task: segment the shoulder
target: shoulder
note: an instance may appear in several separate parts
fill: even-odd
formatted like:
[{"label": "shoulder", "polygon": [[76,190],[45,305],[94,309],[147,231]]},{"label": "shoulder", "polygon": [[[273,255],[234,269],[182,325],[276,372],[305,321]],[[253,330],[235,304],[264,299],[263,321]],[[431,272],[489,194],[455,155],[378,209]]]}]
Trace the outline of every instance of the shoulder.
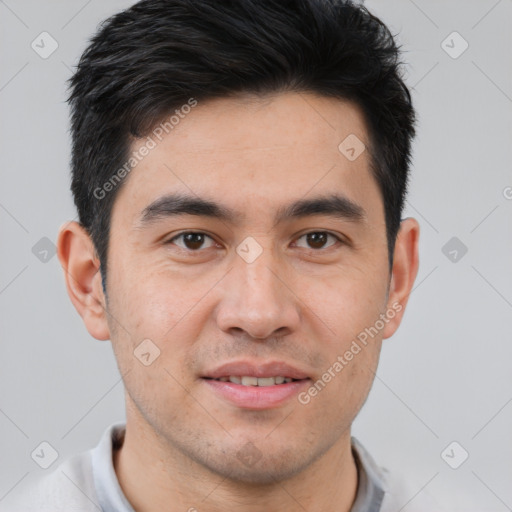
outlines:
[{"label": "shoulder", "polygon": [[402,510],[409,512],[447,512],[429,493],[425,482],[418,482],[409,476],[405,477],[402,471],[391,471],[386,467],[379,466],[360,441],[352,436],[352,446],[361,470],[360,475],[360,484],[363,488],[362,494],[369,495],[365,502],[361,497],[361,505],[368,506],[372,509],[381,512],[395,512]]},{"label": "shoulder", "polygon": [[384,484],[384,490],[385,492],[380,512],[395,512],[402,509],[408,512],[446,512],[429,492],[425,485],[426,482],[417,482],[403,476],[396,472],[392,472],[385,468],[381,468],[381,473]]},{"label": "shoulder", "polygon": [[102,510],[99,506],[94,485],[91,462],[91,452],[87,451],[75,455],[67,459],[49,473],[38,474],[34,477],[28,477],[27,481],[23,481],[12,490],[0,503],[0,512],[72,512],[76,511],[85,512]]}]

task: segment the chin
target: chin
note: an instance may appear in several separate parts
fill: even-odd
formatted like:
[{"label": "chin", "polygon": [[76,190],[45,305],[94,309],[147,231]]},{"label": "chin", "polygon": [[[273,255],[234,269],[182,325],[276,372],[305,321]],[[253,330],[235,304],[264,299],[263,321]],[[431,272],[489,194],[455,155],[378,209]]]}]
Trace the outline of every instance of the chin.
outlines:
[{"label": "chin", "polygon": [[258,450],[251,442],[247,442],[242,448],[235,450],[222,447],[215,454],[215,450],[211,450],[206,457],[194,457],[197,462],[213,473],[232,482],[253,486],[268,486],[288,480],[299,474],[312,464],[322,453],[319,446],[319,453],[306,452],[303,445],[302,450],[298,448],[272,449],[267,452]]},{"label": "chin", "polygon": [[303,463],[288,458],[280,461],[278,466],[275,461],[267,460],[263,457],[257,462],[252,467],[238,461],[234,464],[231,460],[229,464],[209,468],[221,476],[239,484],[244,484],[250,486],[268,486],[288,480],[296,475],[309,465],[310,461]]}]

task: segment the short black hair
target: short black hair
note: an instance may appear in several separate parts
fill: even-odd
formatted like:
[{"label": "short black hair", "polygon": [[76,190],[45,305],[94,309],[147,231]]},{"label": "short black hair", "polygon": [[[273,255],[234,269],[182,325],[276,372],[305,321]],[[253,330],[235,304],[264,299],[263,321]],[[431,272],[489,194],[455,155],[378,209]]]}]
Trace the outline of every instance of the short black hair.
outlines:
[{"label": "short black hair", "polygon": [[381,192],[384,205],[390,269],[407,191],[412,139],[415,134],[415,115],[409,91],[403,80],[400,58],[400,49],[386,25],[363,6],[347,0],[144,0],[104,21],[82,55],[70,82],[72,153],[72,190],[80,223],[91,236],[100,264],[103,287],[106,292],[107,258],[111,213],[115,198],[126,178],[117,186],[104,187],[115,177],[126,176],[131,143],[138,138],[147,136],[156,125],[178,108],[194,102],[246,93],[261,95],[288,91],[307,92],[352,101],[362,110],[369,132],[371,169]]}]

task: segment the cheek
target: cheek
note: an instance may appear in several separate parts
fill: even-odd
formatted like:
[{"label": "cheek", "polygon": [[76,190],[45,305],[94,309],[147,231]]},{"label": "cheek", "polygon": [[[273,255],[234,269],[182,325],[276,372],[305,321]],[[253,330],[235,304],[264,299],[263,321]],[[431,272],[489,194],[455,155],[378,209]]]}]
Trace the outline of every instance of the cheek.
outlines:
[{"label": "cheek", "polygon": [[[191,383],[191,370],[190,355],[194,348],[194,343],[200,339],[206,318],[207,293],[219,279],[214,276],[192,280],[163,267],[150,271],[130,272],[131,280],[121,279],[120,272],[115,276],[116,280],[112,287],[116,293],[112,296],[110,322],[115,328],[111,329],[113,346],[121,373],[129,372],[133,390],[165,390],[167,394],[177,387],[177,381],[187,386]],[[147,367],[143,364],[149,360],[153,361]],[[143,396],[143,391],[136,391],[138,395]]]},{"label": "cheek", "polygon": [[317,333],[322,330],[322,349],[326,363],[323,374],[318,376],[320,381],[312,393],[323,396],[317,401],[317,406],[338,408],[340,416],[355,415],[363,403],[371,387],[378,362],[383,331],[379,316],[385,311],[387,283],[378,269],[366,266],[364,272],[339,272],[330,279],[312,280],[308,283],[306,296],[308,306],[315,313],[310,315],[310,321],[315,322]]},{"label": "cheek", "polygon": [[[368,395],[374,379],[378,358],[378,352],[375,344],[372,349],[364,348],[349,361],[345,360],[342,365],[336,356],[323,373],[299,398],[302,410],[306,420],[312,428],[316,427],[321,432],[331,432],[332,435],[336,435],[350,426],[358,414]],[[338,361],[338,367],[334,363]]]},{"label": "cheek", "polygon": [[165,265],[150,265],[145,263],[125,273],[130,279],[123,278],[120,271],[115,277],[115,314],[123,321],[127,331],[137,336],[147,337],[164,344],[175,329],[183,323],[193,328],[196,323],[190,321],[197,314],[198,306],[202,298],[215,281],[214,279],[189,279]]},{"label": "cheek", "polygon": [[112,338],[112,343],[117,363],[127,391],[140,411],[157,424],[159,416],[164,416],[169,423],[178,419],[177,409],[165,404],[184,403],[189,399],[186,389],[192,385],[189,358],[191,347],[200,335],[197,312],[194,307],[200,298],[200,289],[193,293],[180,293],[179,288],[173,286],[160,275],[155,274],[139,279],[133,279],[120,285],[116,291],[116,299],[112,305],[112,316],[116,325]]},{"label": "cheek", "polygon": [[365,267],[364,271],[352,269],[348,270],[341,268],[329,276],[308,277],[302,286],[305,290],[304,301],[312,312],[328,327],[327,332],[331,334],[334,341],[335,348],[340,349],[367,328],[373,326],[385,308],[387,283],[378,270],[372,271],[372,267]]}]

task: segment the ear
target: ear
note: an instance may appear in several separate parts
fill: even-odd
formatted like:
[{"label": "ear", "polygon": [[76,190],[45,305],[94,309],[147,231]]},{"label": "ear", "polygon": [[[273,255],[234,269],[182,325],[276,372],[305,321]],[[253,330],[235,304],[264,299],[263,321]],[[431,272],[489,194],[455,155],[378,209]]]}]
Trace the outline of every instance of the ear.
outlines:
[{"label": "ear", "polygon": [[394,334],[398,328],[402,320],[408,300],[410,294],[417,275],[419,264],[419,257],[418,253],[419,241],[419,223],[413,218],[407,218],[402,220],[395,244],[393,264],[387,304],[388,311],[395,311],[394,317],[389,320],[383,332],[383,339],[388,338]]},{"label": "ear", "polygon": [[89,333],[98,340],[106,340],[110,338],[110,334],[107,323],[106,302],[101,283],[101,274],[99,270],[100,264],[96,254],[94,246],[88,232],[78,223],[73,221],[62,225],[59,231],[57,245],[57,252],[64,274],[68,294],[74,306],[82,318]]}]

